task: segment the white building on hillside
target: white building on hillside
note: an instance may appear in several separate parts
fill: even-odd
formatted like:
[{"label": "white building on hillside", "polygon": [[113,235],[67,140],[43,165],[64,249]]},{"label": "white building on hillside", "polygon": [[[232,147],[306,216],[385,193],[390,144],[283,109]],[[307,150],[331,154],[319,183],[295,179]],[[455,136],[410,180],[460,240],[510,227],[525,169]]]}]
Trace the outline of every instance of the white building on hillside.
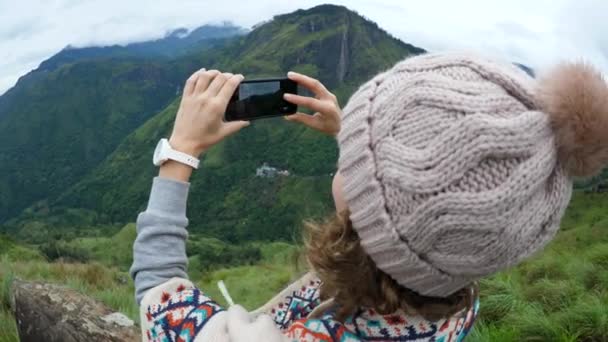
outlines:
[{"label": "white building on hillside", "polygon": [[290,174],[291,173],[287,170],[280,170],[274,167],[270,166],[265,162],[264,164],[256,169],[256,177],[269,178],[273,178],[279,176],[289,176]]}]

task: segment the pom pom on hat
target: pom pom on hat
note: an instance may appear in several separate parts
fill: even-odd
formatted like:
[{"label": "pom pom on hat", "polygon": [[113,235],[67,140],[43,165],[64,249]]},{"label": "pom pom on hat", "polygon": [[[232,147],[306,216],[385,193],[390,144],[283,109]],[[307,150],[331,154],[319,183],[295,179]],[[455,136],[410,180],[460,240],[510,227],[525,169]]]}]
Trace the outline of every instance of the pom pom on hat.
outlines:
[{"label": "pom pom on hat", "polygon": [[595,175],[608,165],[608,86],[600,72],[589,65],[584,63],[565,63],[558,66],[540,80],[539,89],[539,98],[542,110],[550,115],[556,138],[559,158],[569,174],[576,177],[586,177]]}]

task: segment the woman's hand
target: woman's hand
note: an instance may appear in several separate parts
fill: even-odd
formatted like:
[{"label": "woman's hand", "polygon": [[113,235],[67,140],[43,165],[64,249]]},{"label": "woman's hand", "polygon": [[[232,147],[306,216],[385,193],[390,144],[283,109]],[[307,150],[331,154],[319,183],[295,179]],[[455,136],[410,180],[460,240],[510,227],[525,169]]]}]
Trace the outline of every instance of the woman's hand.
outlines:
[{"label": "woman's hand", "polygon": [[290,121],[299,122],[311,128],[332,136],[336,136],[340,130],[340,122],[341,110],[339,104],[335,95],[327,90],[323,84],[317,80],[301,74],[293,72],[288,72],[288,78],[296,82],[300,85],[306,88],[315,94],[314,98],[285,93],[284,98],[291,103],[314,110],[316,113],[312,115],[301,113],[292,114],[284,118]]},{"label": "woman's hand", "polygon": [[243,79],[243,75],[235,75],[228,73],[221,73],[216,70],[206,71],[202,69],[193,74],[186,82],[180,106],[176,118],[172,134],[169,142],[173,149],[186,153],[198,158],[202,153],[228,136],[249,125],[247,121],[224,122],[223,117],[229,101],[238,86]]}]

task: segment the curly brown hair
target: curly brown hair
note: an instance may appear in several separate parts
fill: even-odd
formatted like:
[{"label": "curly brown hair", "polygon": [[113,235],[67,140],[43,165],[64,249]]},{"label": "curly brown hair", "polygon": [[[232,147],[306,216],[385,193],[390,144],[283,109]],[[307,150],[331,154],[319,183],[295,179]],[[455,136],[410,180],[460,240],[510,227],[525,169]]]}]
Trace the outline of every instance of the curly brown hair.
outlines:
[{"label": "curly brown hair", "polygon": [[339,215],[335,215],[321,223],[306,223],[304,231],[305,256],[310,266],[317,274],[322,282],[320,289],[321,300],[332,298],[337,305],[337,320],[343,320],[356,312],[360,307],[371,308],[382,314],[390,314],[400,309],[409,314],[420,315],[429,320],[438,320],[449,316],[471,306],[478,290],[477,285],[473,284],[445,298],[428,297],[419,294],[400,285],[384,272],[379,270],[360,244],[360,240],[350,221],[348,211]]}]

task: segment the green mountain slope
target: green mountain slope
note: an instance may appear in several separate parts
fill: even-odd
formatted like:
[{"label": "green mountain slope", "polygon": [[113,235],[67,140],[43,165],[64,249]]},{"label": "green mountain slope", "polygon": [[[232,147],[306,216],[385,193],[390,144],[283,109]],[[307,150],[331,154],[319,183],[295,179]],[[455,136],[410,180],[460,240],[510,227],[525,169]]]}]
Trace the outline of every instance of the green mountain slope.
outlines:
[{"label": "green mountain slope", "polygon": [[171,71],[168,66],[156,62],[128,61],[93,61],[65,65],[14,90],[13,99],[0,118],[0,222],[35,201],[57,194],[64,190],[98,163],[119,144],[124,137],[148,118],[150,114],[165,106],[175,94],[182,76]]},{"label": "green mountain slope", "polygon": [[[203,232],[231,241],[242,241],[252,239],[291,239],[302,219],[323,215],[331,209],[330,185],[331,175],[335,169],[337,150],[333,139],[278,119],[260,121],[208,152],[203,161],[203,167],[193,177],[189,213],[193,230]],[[375,25],[343,7],[331,6],[320,6],[309,10],[280,16],[214,54],[224,58],[211,58],[206,67],[216,67],[251,76],[279,76],[292,69],[299,70],[320,78],[339,95],[342,103],[361,82],[405,57],[422,51],[391,37]],[[178,104],[177,100],[126,138],[120,146],[97,168],[80,182],[63,194],[53,206],[91,209],[107,215],[109,220],[115,222],[130,222],[145,205],[152,177],[157,170],[151,164],[150,159],[156,142],[169,134]],[[256,168],[265,162],[272,166],[290,171],[289,177],[264,178],[255,177]]]},{"label": "green mountain slope", "polygon": [[155,113],[167,106],[180,90],[184,78],[197,67],[198,62],[183,59],[178,62],[168,57],[185,55],[191,49],[199,51],[225,45],[225,40],[218,39],[244,33],[241,29],[233,26],[219,27],[204,26],[183,37],[177,33],[156,41],[131,44],[124,47],[117,46],[71,49],[65,49],[41,64],[39,68],[22,77],[16,85],[0,97],[0,223],[19,212],[36,201],[55,197],[76,182],[115,149],[125,136],[138,127]]}]

